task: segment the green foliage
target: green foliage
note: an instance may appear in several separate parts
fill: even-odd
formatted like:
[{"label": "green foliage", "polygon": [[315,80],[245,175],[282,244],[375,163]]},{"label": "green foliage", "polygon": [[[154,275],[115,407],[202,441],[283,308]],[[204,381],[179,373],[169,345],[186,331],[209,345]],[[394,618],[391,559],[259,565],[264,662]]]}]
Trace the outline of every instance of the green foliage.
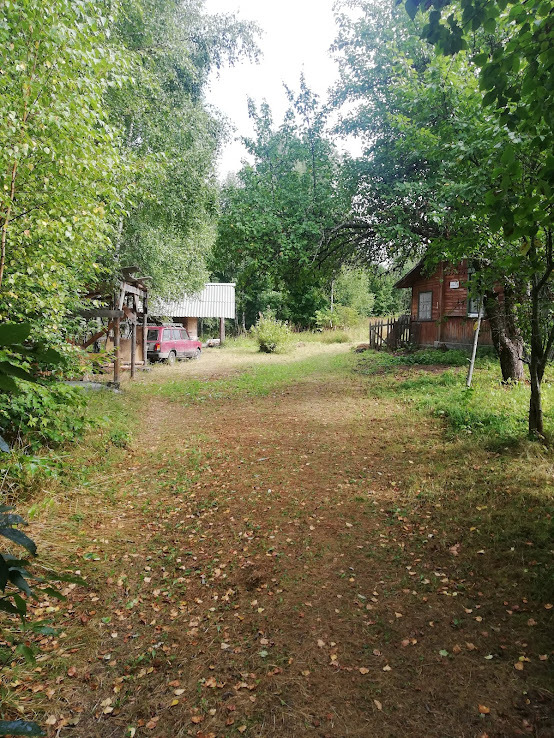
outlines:
[{"label": "green foliage", "polygon": [[325,308],[316,312],[316,322],[317,326],[323,329],[332,329],[337,328],[341,330],[345,330],[356,326],[360,321],[360,316],[354,308],[339,304],[335,304],[332,311],[330,308]]},{"label": "green foliage", "polygon": [[109,86],[119,84],[127,66],[108,40],[108,16],[103,2],[62,0],[2,2],[2,21],[0,25],[0,67],[2,71],[2,94],[0,98],[0,116],[4,123],[0,130],[0,320],[32,319],[46,338],[55,340],[63,330],[61,324],[66,311],[77,306],[79,293],[83,286],[97,281],[101,272],[100,260],[109,248],[110,213],[117,209],[118,154],[115,130],[108,125],[102,101]]},{"label": "green foliage", "polygon": [[36,451],[43,445],[53,447],[76,440],[82,436],[88,425],[85,415],[86,398],[80,389],[54,381],[46,384],[28,384],[21,386],[18,393],[12,396],[0,395],[0,434],[13,443],[18,443]]},{"label": "green foliage", "polygon": [[[57,573],[45,566],[40,566],[40,572],[33,571],[29,560],[12,554],[3,548],[0,552],[0,612],[4,621],[10,615],[9,627],[2,626],[2,638],[12,646],[16,655],[21,656],[31,663],[35,663],[35,650],[29,643],[29,631],[39,634],[51,634],[56,632],[44,621],[26,625],[27,607],[27,598],[40,599],[46,596],[61,600],[65,600],[65,596],[51,584],[61,582],[86,583],[78,576]],[[5,505],[0,505],[0,539],[25,549],[34,558],[37,553],[37,547],[34,541],[22,531],[21,527],[27,525],[21,516],[12,512],[13,508]],[[14,722],[0,721],[0,735],[42,735],[38,724],[27,721],[19,720]],[[13,615],[20,619],[23,627],[19,629],[13,624]]]},{"label": "green foliage", "polygon": [[261,352],[268,353],[281,353],[287,349],[291,339],[291,333],[290,329],[286,323],[275,318],[271,312],[266,312],[266,314],[260,314],[255,326],[251,327],[251,335],[256,341]]},{"label": "green foliage", "polygon": [[260,304],[259,295],[270,293],[282,295],[277,316],[303,326],[312,325],[316,310],[326,303],[325,290],[339,262],[321,258],[321,244],[324,232],[349,211],[351,199],[340,183],[339,172],[340,160],[334,147],[325,134],[327,113],[301,77],[299,94],[288,91],[290,106],[281,125],[276,128],[268,104],[262,104],[259,111],[251,101],[249,110],[255,129],[255,137],[244,142],[254,162],[243,167],[236,178],[227,182],[222,193],[222,208],[217,241],[212,255],[211,270],[222,281],[236,280],[240,312],[244,310],[248,323],[254,322],[258,310],[264,310],[266,306]]},{"label": "green foliage", "polygon": [[126,169],[121,184],[125,210],[118,222],[114,242],[115,255],[123,265],[137,265],[142,273],[152,277],[152,289],[158,295],[169,297],[196,290],[206,281],[205,258],[214,239],[217,197],[215,175],[215,158],[224,131],[221,123],[208,108],[202,97],[211,70],[256,54],[254,42],[255,27],[227,15],[211,16],[205,14],[201,0],[122,0],[113,24],[114,38],[130,64],[130,75],[121,88],[112,88],[106,98],[111,118],[123,132],[121,141]]},{"label": "green foliage", "polygon": [[372,314],[375,302],[375,295],[370,291],[369,282],[369,275],[367,271],[363,269],[343,266],[337,278],[334,283],[334,295],[337,303],[351,308],[357,312],[360,316],[368,316]]},{"label": "green foliage", "polygon": [[[498,222],[508,234],[515,237],[528,236],[539,227],[552,225],[551,210],[548,200],[554,181],[554,91],[551,83],[554,66],[554,32],[552,24],[553,4],[551,0],[530,0],[524,3],[513,0],[434,0],[432,12],[426,13],[422,35],[442,53],[455,56],[463,49],[468,50],[479,79],[483,105],[493,113],[499,124],[515,134],[501,150],[502,169],[488,203]],[[527,203],[514,195],[517,191],[510,178],[522,173],[521,155],[529,143],[536,154],[543,151],[545,156],[539,156],[532,178],[536,184],[535,200]],[[422,0],[407,0],[406,8],[411,17],[415,17],[418,7],[429,8]],[[489,41],[476,47],[474,42],[476,35]]]},{"label": "green foliage", "polygon": [[[448,2],[437,0],[429,14],[414,14],[418,1],[406,5],[415,22],[410,21],[403,7],[357,0],[343,5],[335,48],[341,69],[341,80],[334,95],[336,102],[348,103],[349,110],[342,123],[343,131],[360,136],[365,146],[364,157],[349,163],[358,217],[352,222],[357,236],[357,248],[365,249],[369,258],[401,264],[424,250],[429,267],[444,259],[455,264],[468,257],[479,269],[473,288],[487,294],[498,283],[518,299],[510,317],[512,335],[519,335],[519,327],[529,326],[527,337],[531,359],[534,396],[530,413],[530,429],[541,435],[539,387],[546,360],[554,344],[554,314],[545,307],[551,303],[554,271],[552,207],[552,126],[541,111],[526,108],[535,93],[524,91],[520,67],[496,74],[508,56],[512,64],[519,53],[514,48],[526,40],[539,53],[525,20],[520,27],[519,12],[496,0]],[[525,51],[525,64],[542,75],[542,59],[535,64]],[[544,45],[545,24],[543,15],[537,21],[538,37]],[[448,4],[453,12],[447,16],[439,11]],[[453,55],[452,59],[436,52],[434,46]],[[491,21],[490,11],[500,10]]]},{"label": "green foliage", "polygon": [[53,373],[67,362],[64,355],[39,343],[30,344],[27,340],[31,331],[30,323],[6,324],[0,325],[0,417],[0,433],[12,442],[18,441],[36,450],[42,444],[57,445],[80,436],[86,425],[83,410],[85,401],[79,390],[59,383]]}]

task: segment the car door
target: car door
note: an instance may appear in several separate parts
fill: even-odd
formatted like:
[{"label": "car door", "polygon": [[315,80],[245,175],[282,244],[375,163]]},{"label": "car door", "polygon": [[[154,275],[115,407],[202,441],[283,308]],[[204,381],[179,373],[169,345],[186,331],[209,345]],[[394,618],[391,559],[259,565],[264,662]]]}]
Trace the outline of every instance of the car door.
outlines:
[{"label": "car door", "polygon": [[184,358],[186,354],[185,349],[186,349],[185,342],[182,337],[182,331],[179,329],[172,329],[173,336],[174,338],[176,351],[179,358]]},{"label": "car door", "polygon": [[172,333],[172,329],[168,328],[164,328],[162,333],[161,356],[163,359],[167,358],[172,350],[176,355],[175,341]]},{"label": "car door", "polygon": [[195,351],[194,341],[191,340],[188,333],[186,329],[182,328],[180,332],[181,332],[181,336],[184,344],[184,348],[185,356],[189,358],[193,356]]}]

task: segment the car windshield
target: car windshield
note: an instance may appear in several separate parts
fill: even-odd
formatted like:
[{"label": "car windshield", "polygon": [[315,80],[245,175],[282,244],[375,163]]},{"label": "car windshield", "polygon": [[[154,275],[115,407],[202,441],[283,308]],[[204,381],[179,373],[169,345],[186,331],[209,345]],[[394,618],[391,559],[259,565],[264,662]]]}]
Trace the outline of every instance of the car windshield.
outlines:
[{"label": "car windshield", "polygon": [[158,340],[158,337],[159,333],[158,329],[149,329],[147,333],[147,341],[154,341]]}]

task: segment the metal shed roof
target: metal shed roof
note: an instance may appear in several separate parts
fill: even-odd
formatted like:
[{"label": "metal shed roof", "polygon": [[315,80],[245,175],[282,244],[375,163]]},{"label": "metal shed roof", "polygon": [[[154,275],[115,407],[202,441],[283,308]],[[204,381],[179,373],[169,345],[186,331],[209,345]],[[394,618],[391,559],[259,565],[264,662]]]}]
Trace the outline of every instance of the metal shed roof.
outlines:
[{"label": "metal shed roof", "polygon": [[208,283],[199,294],[190,296],[186,295],[177,300],[153,300],[149,312],[154,315],[168,317],[235,318],[235,283]]}]

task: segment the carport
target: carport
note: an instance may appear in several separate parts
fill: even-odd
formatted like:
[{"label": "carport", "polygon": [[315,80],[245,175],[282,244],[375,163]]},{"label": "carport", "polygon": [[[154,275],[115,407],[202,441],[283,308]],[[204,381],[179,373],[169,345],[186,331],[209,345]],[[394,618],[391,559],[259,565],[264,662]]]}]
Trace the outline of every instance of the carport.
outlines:
[{"label": "carport", "polygon": [[181,323],[187,330],[191,338],[198,339],[198,318],[219,318],[219,335],[221,344],[225,339],[225,319],[235,319],[236,315],[235,296],[235,283],[207,283],[202,291],[195,295],[186,295],[179,299],[167,300],[157,300],[151,301],[150,314],[162,318],[170,318],[174,322]]}]

